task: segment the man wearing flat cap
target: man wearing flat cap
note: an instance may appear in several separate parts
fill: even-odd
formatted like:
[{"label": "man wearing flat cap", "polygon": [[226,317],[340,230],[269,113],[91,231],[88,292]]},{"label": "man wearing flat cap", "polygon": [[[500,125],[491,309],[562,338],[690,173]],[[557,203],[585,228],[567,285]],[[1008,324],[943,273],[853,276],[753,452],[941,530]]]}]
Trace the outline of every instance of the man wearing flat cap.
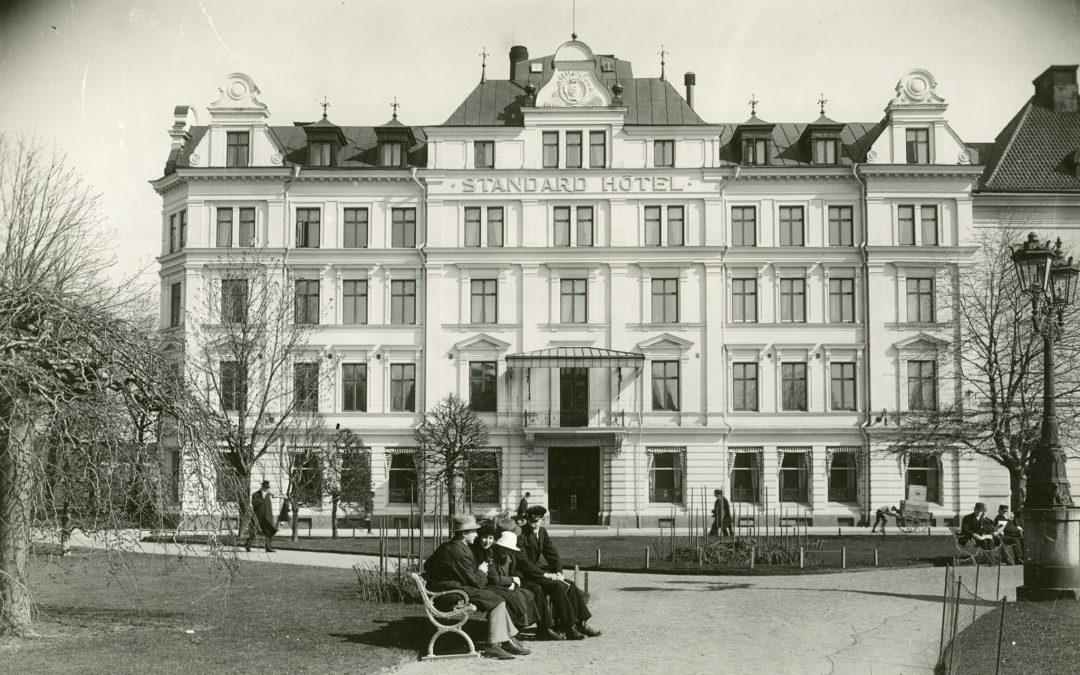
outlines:
[{"label": "man wearing flat cap", "polygon": [[259,490],[253,493],[251,497],[251,505],[255,521],[248,526],[248,537],[245,543],[245,548],[249,553],[256,537],[256,524],[265,539],[265,552],[276,552],[272,547],[272,539],[276,534],[277,530],[273,507],[269,481],[263,480]]},{"label": "man wearing flat cap", "polygon": [[[965,516],[961,522],[961,530],[958,540],[961,545],[972,543],[984,550],[992,550],[1000,543],[1000,539],[995,532],[997,528],[992,520],[986,517],[987,508],[985,503],[977,502],[974,507],[973,512]],[[1012,564],[1012,554],[1006,547],[1002,552],[1002,556],[1006,564]]]},{"label": "man wearing flat cap", "polygon": [[529,507],[526,513],[528,520],[518,539],[521,554],[531,565],[519,565],[527,589],[533,591],[542,613],[547,615],[545,597],[551,600],[561,633],[555,630],[550,616],[541,616],[542,623],[538,623],[538,635],[546,639],[562,639],[579,640],[589,637],[598,637],[602,633],[587,624],[592,615],[579,588],[563,576],[560,555],[542,524],[547,512],[545,507],[537,505]]},{"label": "man wearing flat cap", "polygon": [[[424,576],[431,591],[441,591],[459,589],[468,595],[470,603],[476,606],[478,610],[488,612],[488,638],[484,656],[503,660],[513,659],[515,655],[526,655],[531,653],[513,637],[519,632],[511,620],[504,601],[499,595],[485,587],[487,583],[488,563],[484,562],[477,566],[471,546],[477,537],[478,524],[473,516],[454,516],[452,530],[453,538],[439,546],[424,564]],[[454,600],[452,595],[443,598]]]}]

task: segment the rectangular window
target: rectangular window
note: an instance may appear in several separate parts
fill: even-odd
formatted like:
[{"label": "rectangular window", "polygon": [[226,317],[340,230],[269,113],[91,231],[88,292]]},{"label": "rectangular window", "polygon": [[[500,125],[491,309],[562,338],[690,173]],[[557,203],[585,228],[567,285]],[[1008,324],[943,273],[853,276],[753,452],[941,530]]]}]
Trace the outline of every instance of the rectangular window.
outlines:
[{"label": "rectangular window", "polygon": [[344,208],[344,221],[343,244],[344,248],[367,248],[369,239],[369,213],[367,208]]},{"label": "rectangular window", "polygon": [[852,452],[836,452],[832,456],[828,477],[828,501],[832,502],[853,503],[857,502],[857,496],[858,472],[856,458],[856,454]]},{"label": "rectangular window", "polygon": [[295,363],[294,370],[293,392],[294,396],[294,410],[298,412],[318,412],[319,396],[318,363]]},{"label": "rectangular window", "polygon": [[249,132],[227,132],[226,137],[227,142],[226,163],[226,167],[247,167],[249,164]]},{"label": "rectangular window", "polygon": [[780,246],[804,246],[804,214],[802,206],[781,206],[779,210],[780,230]]},{"label": "rectangular window", "polygon": [[367,500],[371,493],[370,451],[362,446],[358,447],[347,447],[341,457],[340,484],[340,495],[341,501],[350,504],[359,504]]},{"label": "rectangular window", "polygon": [[254,208],[239,208],[239,240],[238,245],[244,247],[249,247],[254,246],[256,242],[255,225],[256,220]]},{"label": "rectangular window", "polygon": [[179,246],[181,249],[186,248],[187,238],[187,212],[186,209],[179,212]]},{"label": "rectangular window", "polygon": [[855,321],[854,312],[855,305],[854,298],[854,279],[848,278],[830,278],[829,283],[829,323],[846,323]]},{"label": "rectangular window", "polygon": [[322,500],[323,477],[318,454],[310,449],[291,453],[289,477],[291,494],[298,505],[310,507],[321,506]]},{"label": "rectangular window", "polygon": [[654,503],[665,503],[680,504],[684,503],[684,492],[683,487],[684,469],[682,465],[682,451],[649,452],[649,502]]},{"label": "rectangular window", "polygon": [[935,361],[929,360],[907,361],[908,397],[908,410],[937,410],[937,388],[936,365]]},{"label": "rectangular window", "polygon": [[391,364],[390,371],[390,390],[391,395],[390,410],[396,412],[415,412],[415,364]]},{"label": "rectangular window", "polygon": [[344,324],[368,324],[368,280],[343,280],[343,307],[342,320]]},{"label": "rectangular window", "polygon": [[167,249],[168,253],[172,253],[178,250],[177,231],[176,225],[177,223],[177,218],[176,214],[169,215],[169,224],[167,237],[168,239]]},{"label": "rectangular window", "polygon": [[469,362],[470,409],[476,412],[496,412],[497,406],[497,385],[496,362],[492,361]]},{"label": "rectangular window", "polygon": [[589,164],[590,168],[604,168],[606,165],[606,131],[589,131]]},{"label": "rectangular window", "polygon": [[404,165],[404,144],[400,142],[384,142],[379,144],[380,158],[380,165],[387,167],[399,167]]},{"label": "rectangular window", "polygon": [[594,221],[593,220],[593,207],[589,206],[580,206],[576,208],[576,246],[592,246],[594,237],[593,232]]},{"label": "rectangular window", "polygon": [[471,450],[469,453],[465,479],[466,498],[469,504],[500,504],[500,493],[501,473],[499,460],[501,453],[489,450]]},{"label": "rectangular window", "polygon": [[471,280],[471,323],[478,324],[497,324],[497,280],[493,279]]},{"label": "rectangular window", "polygon": [[414,248],[416,244],[416,210],[413,208],[393,208],[392,215],[391,246],[397,248]]},{"label": "rectangular window", "polygon": [[392,455],[388,475],[388,504],[402,504],[417,503],[419,490],[414,455],[410,453],[396,453]]},{"label": "rectangular window", "polygon": [[320,248],[320,241],[321,213],[319,208],[296,208],[296,246],[299,248]]},{"label": "rectangular window", "polygon": [[367,412],[367,366],[363,364],[342,364],[342,382],[343,396],[342,409],[346,412]]},{"label": "rectangular window", "polygon": [[731,474],[732,500],[736,502],[753,503],[759,502],[760,487],[759,452],[737,452],[733,460]]},{"label": "rectangular window", "polygon": [[758,363],[732,363],[733,373],[733,398],[732,405],[734,411],[758,411]]},{"label": "rectangular window", "polygon": [[504,244],[504,211],[502,207],[487,207],[487,247],[502,247]]},{"label": "rectangular window", "polygon": [[782,392],[782,404],[781,409],[787,411],[807,411],[807,368],[805,363],[781,363]]},{"label": "rectangular window", "polygon": [[[906,497],[914,501],[924,501],[942,504],[940,486],[940,474],[938,466],[938,456],[926,453],[914,453],[909,456],[905,485]],[[924,496],[922,500],[918,498],[920,493]]]},{"label": "rectangular window", "polygon": [[679,319],[678,306],[678,278],[667,278],[665,279],[652,279],[651,284],[651,293],[652,323],[677,323]]},{"label": "rectangular window", "polygon": [[837,164],[837,139],[815,139],[813,143],[813,156],[812,160],[814,164]]},{"label": "rectangular window", "polygon": [[560,323],[587,323],[587,281],[583,279],[561,279],[560,284]]},{"label": "rectangular window", "polygon": [[744,322],[751,323],[757,321],[757,279],[732,279],[732,322]]},{"label": "rectangular window", "polygon": [[582,132],[578,131],[568,131],[565,133],[566,143],[566,168],[581,168],[583,152],[582,143]]},{"label": "rectangular window", "polygon": [[805,279],[795,279],[785,278],[780,280],[780,304],[781,322],[806,322],[805,309]]},{"label": "rectangular window", "polygon": [[830,206],[828,210],[829,226],[829,246],[850,246],[854,245],[853,217],[853,209],[849,206]]},{"label": "rectangular window", "polygon": [[495,146],[493,141],[474,141],[474,168],[494,168],[494,154]]},{"label": "rectangular window", "polygon": [[680,411],[679,385],[680,373],[678,361],[653,361],[652,366],[652,410],[657,411]]},{"label": "rectangular window", "polygon": [[177,450],[166,450],[164,454],[165,464],[165,493],[168,503],[177,504],[181,502],[183,489],[182,457],[181,452]]},{"label": "rectangular window", "polygon": [[295,323],[300,324],[319,324],[320,296],[319,280],[300,279],[295,281]]},{"label": "rectangular window", "polygon": [[542,133],[542,156],[543,168],[559,168],[559,133],[556,131],[546,131]]},{"label": "rectangular window", "polygon": [[391,324],[416,324],[416,280],[391,280]]},{"label": "rectangular window", "polygon": [[761,138],[756,139],[749,139],[743,142],[743,165],[765,165],[769,163],[768,158],[768,143],[767,139]]},{"label": "rectangular window", "polygon": [[900,245],[915,245],[915,210],[913,205],[899,205],[897,210],[899,242]]},{"label": "rectangular window", "polygon": [[216,235],[216,246],[223,248],[232,246],[233,240],[233,209],[231,208],[220,208],[216,209],[217,230]]},{"label": "rectangular window", "polygon": [[780,501],[790,503],[809,503],[808,477],[809,473],[808,460],[808,452],[785,452],[782,457],[779,477]]},{"label": "rectangular window", "polygon": [[560,207],[553,207],[554,237],[554,245],[558,247],[563,247],[570,246],[570,234],[571,224],[570,207]]},{"label": "rectangular window", "polygon": [[332,165],[332,149],[330,141],[313,141],[309,143],[309,165],[315,167],[328,167]]},{"label": "rectangular window", "polygon": [[856,368],[854,363],[844,363],[832,362],[830,366],[830,409],[836,411],[856,411]]},{"label": "rectangular window", "polygon": [[221,361],[220,366],[220,374],[219,393],[222,409],[226,411],[242,411],[246,409],[247,387],[247,372],[237,361]]},{"label": "rectangular window", "polygon": [[221,284],[221,323],[226,324],[246,324],[249,302],[248,293],[249,288],[247,279],[222,279]]},{"label": "rectangular window", "polygon": [[732,245],[737,246],[756,246],[756,207],[752,206],[734,206],[732,210],[731,221],[732,219]]},{"label": "rectangular window", "polygon": [[674,140],[654,140],[654,167],[675,167],[675,151]]},{"label": "rectangular window", "polygon": [[464,245],[467,247],[479,247],[481,243],[481,209],[478,207],[466,207],[464,211],[465,230]]},{"label": "rectangular window", "polygon": [[906,283],[907,317],[908,322],[930,323],[935,321],[934,284],[934,278],[907,278]]},{"label": "rectangular window", "polygon": [[929,129],[921,128],[912,129],[906,129],[906,162],[912,164],[926,164],[930,163],[929,150]]},{"label": "rectangular window", "polygon": [[215,489],[215,499],[220,504],[235,503],[238,497],[242,499],[249,498],[248,490],[249,486],[245,481],[242,485],[235,467],[239,465],[239,458],[236,452],[222,452],[214,475]]},{"label": "rectangular window", "polygon": [[646,246],[660,246],[662,226],[661,217],[661,207],[657,206],[646,206],[644,211],[645,215],[645,242]]},{"label": "rectangular window", "polygon": [[169,322],[169,327],[176,327],[180,325],[182,317],[182,282],[177,282],[170,285]]},{"label": "rectangular window", "polygon": [[684,225],[684,210],[682,206],[669,206],[667,210],[667,246],[680,246],[684,245],[685,238]]},{"label": "rectangular window", "polygon": [[933,205],[925,205],[920,207],[921,244],[925,246],[934,246],[938,245],[938,214],[937,207]]}]

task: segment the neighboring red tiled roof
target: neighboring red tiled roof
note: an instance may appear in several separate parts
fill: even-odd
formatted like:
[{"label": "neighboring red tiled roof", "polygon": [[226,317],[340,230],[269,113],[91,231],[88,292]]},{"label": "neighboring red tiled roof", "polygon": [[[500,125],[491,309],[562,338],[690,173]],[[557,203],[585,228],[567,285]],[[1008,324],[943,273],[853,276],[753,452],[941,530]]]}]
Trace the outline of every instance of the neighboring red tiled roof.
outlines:
[{"label": "neighboring red tiled roof", "polygon": [[[769,166],[811,166],[810,151],[799,141],[808,125],[804,123],[776,123],[771,135],[773,148]],[[850,165],[855,162],[865,162],[866,154],[884,126],[884,122],[876,123],[844,123],[840,135],[842,148],[839,164]],[[734,141],[736,131],[740,125],[728,123],[721,125],[720,139],[721,143],[719,158],[723,163],[740,164],[741,150]]]},{"label": "neighboring red tiled roof", "polygon": [[983,192],[1080,192],[1080,179],[1072,157],[1080,148],[1080,112],[1056,112],[1043,106],[1033,96],[996,137],[990,157],[982,159],[987,164],[979,190]]}]

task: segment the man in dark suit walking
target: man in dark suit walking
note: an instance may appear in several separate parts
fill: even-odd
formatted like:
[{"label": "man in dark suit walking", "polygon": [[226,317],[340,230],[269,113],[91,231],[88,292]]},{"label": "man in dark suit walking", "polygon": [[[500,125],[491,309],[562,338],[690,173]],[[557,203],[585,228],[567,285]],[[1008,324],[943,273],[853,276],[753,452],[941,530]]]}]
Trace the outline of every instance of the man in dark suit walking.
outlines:
[{"label": "man in dark suit walking", "polygon": [[724,495],[722,489],[716,489],[714,492],[715,499],[714,506],[712,513],[713,517],[713,522],[709,534],[711,536],[715,536],[719,533],[723,536],[730,536],[732,533],[732,522],[731,505]]},{"label": "man in dark suit walking", "polygon": [[531,498],[531,492],[525,492],[524,495],[520,501],[517,510],[517,516],[521,518],[525,518],[527,511],[529,507],[529,498]]},{"label": "man in dark suit walking", "polygon": [[[484,656],[504,660],[513,659],[515,655],[527,655],[532,653],[514,638],[518,631],[511,619],[503,598],[485,587],[487,582],[488,563],[484,562],[477,566],[471,546],[477,536],[478,524],[473,516],[454,516],[452,529],[453,539],[440,545],[424,563],[424,576],[431,591],[441,591],[456,589],[464,591],[469,596],[469,602],[479,610],[488,612],[488,638]],[[451,596],[443,596],[450,601],[455,598]]]},{"label": "man in dark suit walking", "polygon": [[[524,557],[533,565],[534,573],[523,572],[529,578],[525,583],[526,589],[533,591],[539,606],[545,597],[551,599],[559,625],[566,639],[575,640],[600,636],[602,632],[591,627],[588,622],[592,615],[580,590],[562,574],[562,566],[560,557],[546,530],[541,526],[547,511],[545,507],[537,505],[527,508],[528,521],[522,529],[518,544]],[[538,626],[538,635],[548,639],[564,639],[554,629],[549,616],[545,625]]]},{"label": "man in dark suit walking", "polygon": [[249,553],[257,535],[257,529],[261,532],[265,540],[265,552],[276,552],[272,547],[272,539],[276,534],[277,530],[276,526],[269,481],[263,480],[260,489],[251,495],[251,504],[255,522],[249,524],[248,531],[248,537],[245,544],[245,548]]}]

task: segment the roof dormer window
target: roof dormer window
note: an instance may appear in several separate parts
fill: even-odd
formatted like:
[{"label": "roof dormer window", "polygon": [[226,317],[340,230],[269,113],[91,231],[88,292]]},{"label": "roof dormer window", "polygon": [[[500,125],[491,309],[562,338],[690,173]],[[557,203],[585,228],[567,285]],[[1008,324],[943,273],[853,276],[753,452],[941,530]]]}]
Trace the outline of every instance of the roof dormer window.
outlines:
[{"label": "roof dormer window", "polygon": [[309,143],[309,165],[315,167],[327,167],[332,166],[332,145],[330,141],[313,141]]},{"label": "roof dormer window", "polygon": [[346,140],[340,128],[328,120],[325,110],[330,104],[323,102],[323,118],[311,124],[296,124],[303,126],[307,141],[308,165],[314,167],[336,167],[337,156],[340,149],[345,146]]},{"label": "roof dormer window", "polygon": [[382,167],[406,167],[408,150],[416,143],[416,139],[411,128],[398,120],[397,115],[398,105],[396,101],[391,105],[394,111],[392,119],[387,123],[375,128],[378,148],[378,165]]},{"label": "roof dormer window", "polygon": [[245,131],[231,131],[226,133],[226,167],[245,167],[249,166],[249,132]]},{"label": "roof dormer window", "polygon": [[832,165],[837,163],[838,154],[837,150],[838,146],[838,140],[830,138],[815,138],[812,144],[812,163],[816,165]]},{"label": "roof dormer window", "polygon": [[404,161],[404,144],[396,141],[388,141],[379,144],[379,162],[380,166],[389,167],[399,167],[403,165]]},{"label": "roof dormer window", "polygon": [[745,165],[767,165],[769,156],[768,149],[768,139],[764,138],[748,138],[743,141],[742,154],[742,163]]},{"label": "roof dormer window", "polygon": [[930,156],[929,129],[925,128],[909,128],[905,130],[906,146],[906,161],[910,164],[930,164]]}]

